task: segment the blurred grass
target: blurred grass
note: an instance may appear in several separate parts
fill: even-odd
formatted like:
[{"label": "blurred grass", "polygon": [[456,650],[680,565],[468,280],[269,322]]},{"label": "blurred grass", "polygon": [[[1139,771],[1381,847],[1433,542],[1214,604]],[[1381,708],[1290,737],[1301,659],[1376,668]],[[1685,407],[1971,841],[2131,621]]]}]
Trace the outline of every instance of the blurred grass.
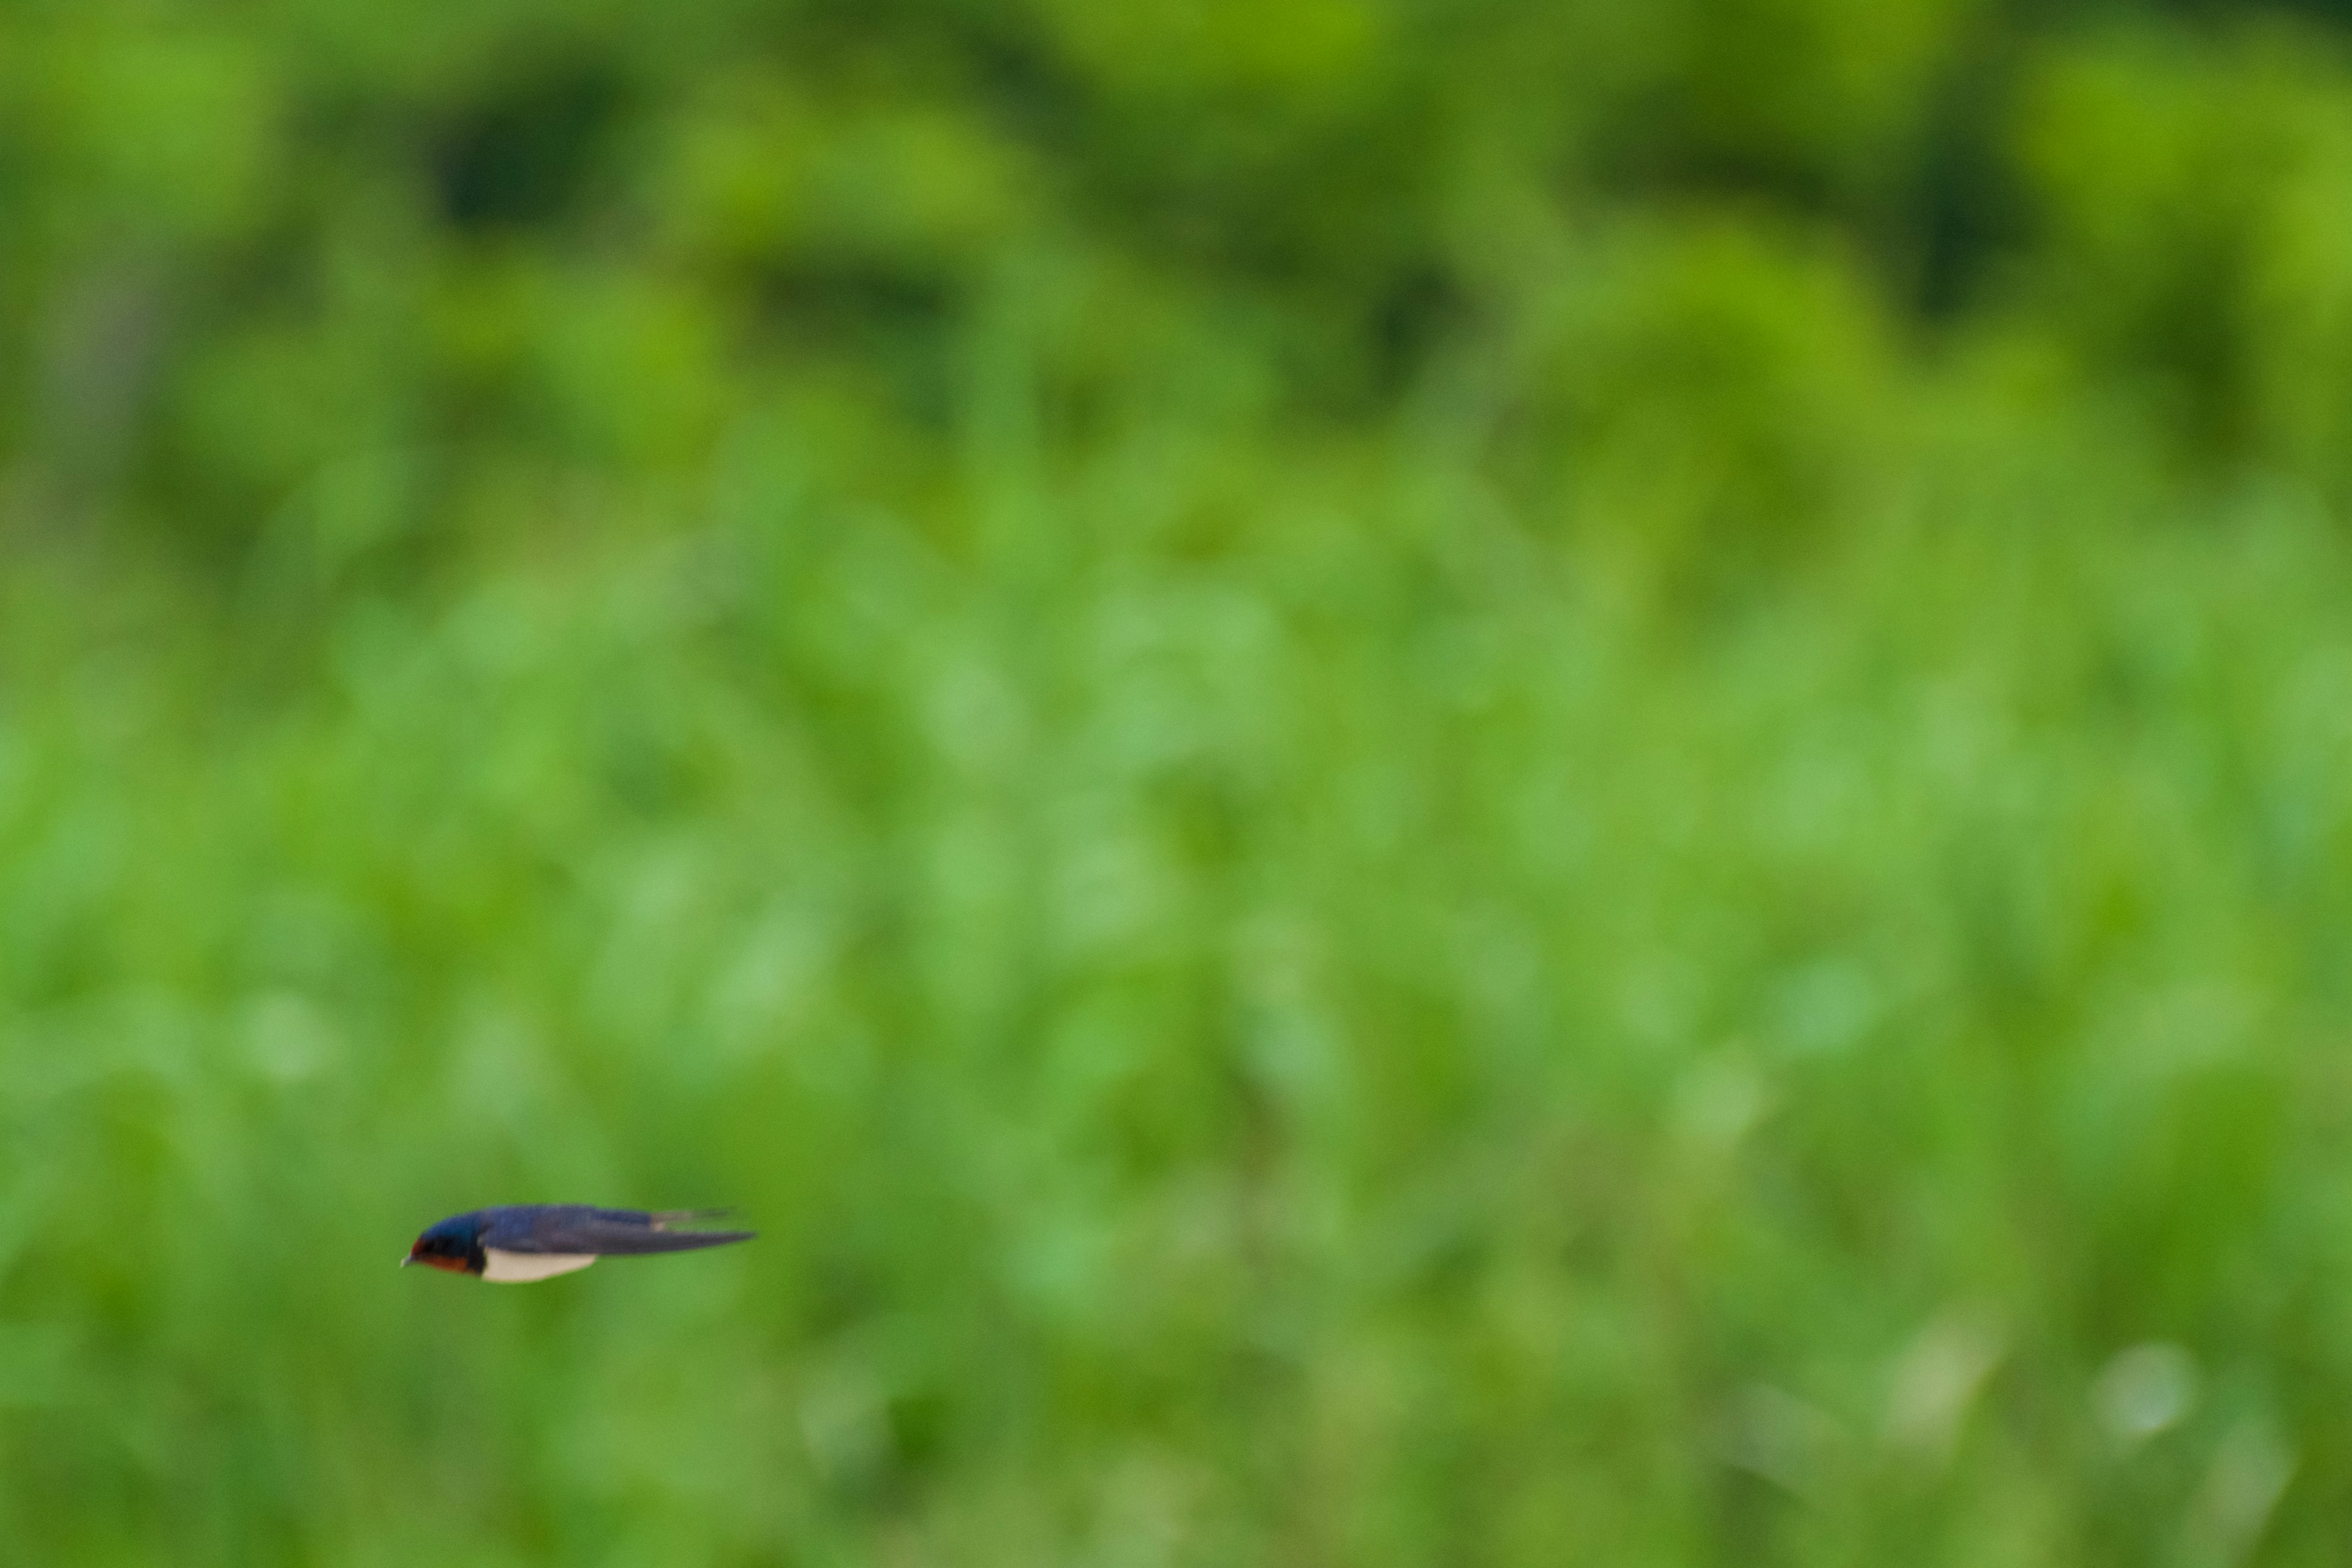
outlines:
[{"label": "blurred grass", "polygon": [[[2292,1470],[2274,1561],[2326,1552],[2347,1472],[2342,993],[2347,549],[2331,525],[2281,495],[2186,528],[2082,493],[2055,519],[1978,473],[1975,515],[1904,517],[1700,625],[1635,557],[1565,550],[1446,458],[1398,447],[1360,468],[1276,468],[1213,552],[1162,523],[1206,501],[1189,466],[1139,450],[1013,489],[981,475],[920,515],[772,484],[668,537],[489,566],[436,599],[362,602],[265,669],[250,609],[196,614],[137,575],[30,555],[8,581],[0,864],[5,866],[5,1531],[30,1560],[340,1561],[1530,1561],[2169,1559]],[[509,1293],[393,1273],[397,1247],[425,1219],[488,1200],[740,1202],[766,1233],[746,1252]],[[2179,1424],[2136,1445],[2102,1432],[2092,1384],[2118,1350],[2151,1340],[2184,1346],[2202,1377]]]},{"label": "blurred grass", "polygon": [[[2352,555],[2342,524],[2352,96],[2339,28],[2307,7],[2006,9],[1951,0],[1433,7],[1289,0],[1237,7],[433,6],[397,16],[277,0],[232,14],[29,5],[0,24],[0,1560],[47,1563],[2314,1563],[2336,1560],[2352,1479],[2347,921]],[[740,1205],[758,1245],[510,1291],[393,1271],[421,1225],[486,1202]]]}]

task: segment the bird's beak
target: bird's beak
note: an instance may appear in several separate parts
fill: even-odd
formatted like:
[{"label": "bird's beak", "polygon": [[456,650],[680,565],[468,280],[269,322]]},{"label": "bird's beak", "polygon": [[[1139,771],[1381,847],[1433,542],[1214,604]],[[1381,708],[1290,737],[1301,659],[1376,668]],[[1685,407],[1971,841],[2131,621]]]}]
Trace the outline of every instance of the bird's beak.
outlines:
[{"label": "bird's beak", "polygon": [[400,1267],[405,1268],[416,1260],[413,1255],[404,1255],[400,1261]]}]

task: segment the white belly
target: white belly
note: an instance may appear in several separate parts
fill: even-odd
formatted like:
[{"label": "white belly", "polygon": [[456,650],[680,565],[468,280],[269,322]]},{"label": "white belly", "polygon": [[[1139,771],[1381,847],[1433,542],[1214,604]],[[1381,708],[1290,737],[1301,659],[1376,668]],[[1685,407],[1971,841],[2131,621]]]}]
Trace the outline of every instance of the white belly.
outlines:
[{"label": "white belly", "polygon": [[583,1268],[598,1260],[595,1254],[566,1255],[509,1252],[493,1248],[485,1248],[486,1261],[481,1278],[487,1282],[508,1283],[532,1282]]}]

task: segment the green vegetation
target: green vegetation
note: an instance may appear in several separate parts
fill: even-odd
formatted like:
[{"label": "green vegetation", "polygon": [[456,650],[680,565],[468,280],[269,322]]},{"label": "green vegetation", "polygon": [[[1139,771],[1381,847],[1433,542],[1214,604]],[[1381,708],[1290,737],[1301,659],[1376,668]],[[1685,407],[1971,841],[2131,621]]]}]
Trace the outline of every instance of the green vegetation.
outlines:
[{"label": "green vegetation", "polygon": [[[2335,1563],[2352,1490],[2352,48],[2326,8],[1834,0],[688,5],[33,2],[0,25],[0,1558],[54,1564],[2183,1564]],[[487,1202],[741,1205],[759,1244],[508,1290],[393,1268],[424,1223]]]}]

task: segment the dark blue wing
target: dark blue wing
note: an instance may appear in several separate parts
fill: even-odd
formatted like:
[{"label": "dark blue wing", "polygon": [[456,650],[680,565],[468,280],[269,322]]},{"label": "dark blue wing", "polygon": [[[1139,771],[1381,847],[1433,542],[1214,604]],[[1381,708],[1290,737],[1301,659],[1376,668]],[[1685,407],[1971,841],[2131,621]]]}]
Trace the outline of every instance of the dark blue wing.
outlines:
[{"label": "dark blue wing", "polygon": [[670,1228],[682,1221],[709,1217],[725,1210],[643,1212],[574,1205],[510,1205],[485,1211],[486,1223],[480,1236],[482,1246],[505,1251],[544,1254],[634,1255],[690,1250],[751,1239],[757,1233],[746,1230],[682,1230]]}]

